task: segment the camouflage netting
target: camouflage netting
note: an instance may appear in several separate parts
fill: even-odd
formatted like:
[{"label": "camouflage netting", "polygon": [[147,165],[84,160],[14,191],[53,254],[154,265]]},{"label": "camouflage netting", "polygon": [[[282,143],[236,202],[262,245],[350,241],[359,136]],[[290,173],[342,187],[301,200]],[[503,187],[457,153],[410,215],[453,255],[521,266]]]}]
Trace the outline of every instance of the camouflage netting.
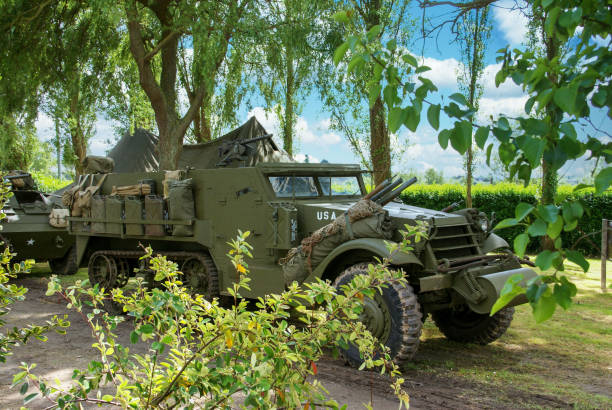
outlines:
[{"label": "camouflage netting", "polygon": [[362,199],[349,208],[346,213],[337,218],[332,222],[316,231],[310,236],[302,240],[300,246],[290,250],[285,258],[281,259],[278,263],[282,266],[286,286],[295,281],[301,283],[333,250],[343,243],[353,239],[364,238],[374,238],[391,239],[393,231],[392,223],[387,213],[381,206],[370,200]]}]

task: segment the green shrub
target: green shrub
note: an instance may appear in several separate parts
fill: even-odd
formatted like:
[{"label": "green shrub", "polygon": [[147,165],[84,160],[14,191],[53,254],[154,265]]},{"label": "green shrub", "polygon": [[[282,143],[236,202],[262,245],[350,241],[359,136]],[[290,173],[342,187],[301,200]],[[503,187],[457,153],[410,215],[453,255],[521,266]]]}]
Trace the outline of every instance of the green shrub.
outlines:
[{"label": "green shrub", "polygon": [[57,178],[44,173],[38,172],[32,172],[32,175],[37,185],[39,190],[46,193],[50,193],[58,190],[70,184],[73,181]]},{"label": "green shrub", "polygon": [[[518,184],[506,183],[501,183],[493,185],[474,185],[473,190],[473,205],[490,216],[494,211],[496,221],[514,217],[517,204],[521,202],[532,204],[537,204],[539,195],[537,186],[533,185],[526,187]],[[572,186],[560,186],[558,192],[560,196],[581,200],[586,211],[576,230],[561,233],[564,246],[569,247],[583,235],[601,230],[601,219],[612,217],[612,195],[608,194],[596,196],[593,189],[586,189],[574,194]],[[403,202],[410,205],[439,210],[455,202],[459,202],[463,207],[465,195],[465,186],[457,184],[419,185],[410,186],[401,196]],[[496,232],[511,244],[514,237],[524,231],[524,227],[511,227]],[[600,252],[587,240],[583,240],[574,248],[588,255],[595,256]],[[540,250],[539,242],[535,239],[531,239],[527,251],[534,253]],[[600,246],[601,240],[601,235],[597,234],[589,237],[591,241]]]}]

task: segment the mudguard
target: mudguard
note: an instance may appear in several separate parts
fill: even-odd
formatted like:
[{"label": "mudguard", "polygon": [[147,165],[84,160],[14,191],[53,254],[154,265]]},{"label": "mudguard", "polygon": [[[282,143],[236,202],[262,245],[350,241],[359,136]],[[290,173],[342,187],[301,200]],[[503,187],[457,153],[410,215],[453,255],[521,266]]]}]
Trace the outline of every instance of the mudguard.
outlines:
[{"label": "mudguard", "polygon": [[509,248],[509,244],[505,240],[499,236],[493,233],[491,233],[485,240],[481,247],[483,253],[486,254],[495,250],[503,248]]},{"label": "mudguard", "polygon": [[347,241],[336,248],[320,263],[308,278],[306,278],[306,282],[313,280],[316,277],[320,278],[323,274],[331,262],[339,256],[347,252],[355,250],[367,251],[381,258],[390,258],[391,264],[395,265],[416,264],[422,267],[422,263],[414,253],[396,252],[391,256],[386,245],[387,240],[376,238],[360,238],[353,240]]}]

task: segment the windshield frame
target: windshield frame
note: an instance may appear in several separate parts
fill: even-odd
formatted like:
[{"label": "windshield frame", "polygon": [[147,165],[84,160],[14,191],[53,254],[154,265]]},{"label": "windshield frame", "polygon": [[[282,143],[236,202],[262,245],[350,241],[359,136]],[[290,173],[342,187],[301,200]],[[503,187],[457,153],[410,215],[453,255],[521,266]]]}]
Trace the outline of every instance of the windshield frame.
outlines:
[{"label": "windshield frame", "polygon": [[[364,196],[366,191],[362,176],[362,172],[357,172],[353,171],[347,172],[322,172],[304,171],[298,172],[285,170],[284,172],[269,172],[264,174],[264,178],[270,191],[275,198],[280,199],[304,200],[323,199],[334,199],[359,198]],[[318,194],[317,196],[299,196],[295,195],[285,196],[279,196],[275,191],[270,177],[312,177]],[[360,192],[353,195],[332,195],[331,189],[329,194],[325,195],[319,180],[320,177],[352,177],[356,178],[358,183]]]}]

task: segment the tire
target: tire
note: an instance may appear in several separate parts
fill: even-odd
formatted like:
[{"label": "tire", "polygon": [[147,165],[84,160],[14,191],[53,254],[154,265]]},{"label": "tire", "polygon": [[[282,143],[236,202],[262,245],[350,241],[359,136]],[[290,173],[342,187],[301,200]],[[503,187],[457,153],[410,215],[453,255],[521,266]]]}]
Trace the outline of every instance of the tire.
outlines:
[{"label": "tire", "polygon": [[[361,316],[367,320],[366,327],[379,341],[390,349],[390,356],[395,363],[399,365],[412,359],[418,349],[422,327],[422,315],[419,303],[412,287],[408,284],[404,287],[397,283],[390,283],[382,289],[382,294],[378,292],[374,299],[364,298],[364,312]],[[351,281],[355,276],[367,274],[368,270],[368,263],[360,263],[348,268],[335,280],[334,285],[337,289]],[[355,367],[359,367],[363,361],[356,346],[349,344],[349,349],[340,349],[342,354],[348,363]],[[384,317],[384,324],[375,318]]]},{"label": "tire", "polygon": [[211,257],[206,253],[198,253],[184,260],[181,265],[181,271],[184,275],[183,280],[190,289],[195,293],[202,294],[208,301],[219,296],[218,273],[215,265]]},{"label": "tire", "polygon": [[462,309],[446,309],[438,311],[432,313],[432,317],[436,325],[439,329],[448,339],[459,342],[486,345],[500,338],[506,331],[512,322],[514,311],[514,307],[507,307],[499,311],[495,315],[481,314],[475,313],[466,306]]},{"label": "tire", "polygon": [[74,275],[78,271],[76,246],[72,246],[68,251],[64,257],[50,260],[48,262],[52,273],[60,275]]}]

